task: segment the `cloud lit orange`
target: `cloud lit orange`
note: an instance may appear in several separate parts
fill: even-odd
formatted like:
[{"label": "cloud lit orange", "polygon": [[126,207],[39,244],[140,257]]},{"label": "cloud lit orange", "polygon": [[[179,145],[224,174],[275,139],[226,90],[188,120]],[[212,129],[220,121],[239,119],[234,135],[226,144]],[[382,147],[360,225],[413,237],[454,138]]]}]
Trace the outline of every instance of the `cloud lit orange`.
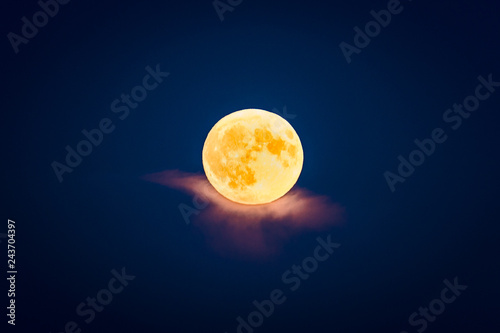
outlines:
[{"label": "cloud lit orange", "polygon": [[163,185],[183,192],[193,196],[193,203],[184,203],[192,207],[194,213],[190,214],[189,218],[193,225],[203,231],[209,244],[222,254],[232,256],[266,257],[278,253],[289,238],[303,231],[313,230],[318,231],[327,229],[340,223],[343,219],[344,209],[338,204],[332,202],[327,196],[317,195],[305,189],[295,187],[284,196],[277,200],[267,204],[257,205],[247,205],[234,202],[224,197],[215,190],[204,175],[183,172],[176,170],[168,170],[145,176],[145,180]]}]

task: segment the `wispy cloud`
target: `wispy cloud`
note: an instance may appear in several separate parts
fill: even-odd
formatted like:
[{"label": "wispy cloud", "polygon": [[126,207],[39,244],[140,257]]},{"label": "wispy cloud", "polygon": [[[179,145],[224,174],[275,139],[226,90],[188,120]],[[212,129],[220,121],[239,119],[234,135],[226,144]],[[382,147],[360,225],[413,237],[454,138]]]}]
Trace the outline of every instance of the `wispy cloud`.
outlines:
[{"label": "wispy cloud", "polygon": [[163,185],[186,193],[195,197],[197,201],[206,203],[205,207],[193,219],[193,225],[201,229],[206,236],[208,243],[220,253],[231,256],[267,257],[279,253],[283,246],[290,237],[303,231],[312,230],[323,230],[340,223],[343,219],[344,209],[338,204],[331,201],[329,197],[315,194],[305,189],[295,187],[283,197],[271,203],[262,205],[246,205],[233,202],[220,195],[209,183],[205,175],[188,173],[177,170],[168,170],[144,176],[145,180]]}]

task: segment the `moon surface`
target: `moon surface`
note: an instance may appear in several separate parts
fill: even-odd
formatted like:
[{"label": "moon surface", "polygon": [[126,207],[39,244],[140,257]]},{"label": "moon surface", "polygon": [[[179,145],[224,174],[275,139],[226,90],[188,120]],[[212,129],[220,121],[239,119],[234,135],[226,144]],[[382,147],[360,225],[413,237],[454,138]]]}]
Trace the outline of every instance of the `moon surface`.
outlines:
[{"label": "moon surface", "polygon": [[202,154],[203,166],[208,180],[218,192],[228,199],[239,203],[252,205],[269,203],[285,195],[294,185],[298,179],[302,169],[304,156],[302,147],[299,137],[293,128],[285,119],[274,113],[258,109],[246,109],[229,114],[216,123],[209,133],[205,141]]}]

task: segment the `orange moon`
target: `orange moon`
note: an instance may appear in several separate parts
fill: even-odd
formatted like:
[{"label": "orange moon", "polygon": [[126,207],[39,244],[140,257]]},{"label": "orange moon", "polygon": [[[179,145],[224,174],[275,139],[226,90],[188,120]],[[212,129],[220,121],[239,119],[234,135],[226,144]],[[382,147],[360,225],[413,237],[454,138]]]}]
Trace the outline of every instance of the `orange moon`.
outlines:
[{"label": "orange moon", "polygon": [[229,114],[216,123],[209,133],[205,141],[202,154],[203,166],[208,180],[219,193],[228,199],[238,203],[253,205],[269,203],[285,195],[294,185],[298,179],[302,169],[304,156],[300,139],[294,129],[285,119],[274,113],[258,109],[246,109]]}]

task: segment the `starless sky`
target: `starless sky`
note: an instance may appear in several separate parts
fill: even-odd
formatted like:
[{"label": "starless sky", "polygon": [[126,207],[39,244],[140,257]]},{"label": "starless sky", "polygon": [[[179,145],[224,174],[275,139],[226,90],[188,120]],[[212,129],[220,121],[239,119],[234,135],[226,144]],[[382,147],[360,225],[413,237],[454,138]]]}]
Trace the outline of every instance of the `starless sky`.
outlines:
[{"label": "starless sky", "polygon": [[[442,114],[474,93],[481,77],[500,81],[499,4],[493,1],[400,1],[401,10],[368,42],[354,37],[377,13],[388,8],[388,1],[317,2],[245,0],[224,13],[222,22],[211,1],[70,1],[15,52],[7,34],[22,35],[23,16],[30,20],[41,7],[36,1],[5,0],[1,4],[3,40],[1,46],[3,182],[1,234],[7,233],[7,219],[16,220],[17,320],[15,329],[6,323],[7,316],[1,312],[3,331],[63,332],[67,322],[74,321],[83,332],[237,332],[238,320],[256,310],[253,301],[269,300],[272,290],[281,289],[287,299],[254,332],[416,332],[423,324],[411,326],[408,317],[440,296],[446,279],[452,284],[455,277],[468,288],[426,327],[426,332],[457,332],[498,331],[498,219],[500,87],[454,130]],[[285,106],[294,119],[287,119],[300,136],[305,155],[304,166],[296,186],[343,208],[343,223],[325,223],[322,228],[306,228],[280,239],[281,250],[266,260],[223,253],[214,245],[214,236],[197,223],[186,224],[178,205],[193,205],[191,194],[145,180],[141,177],[171,169],[203,176],[201,153],[204,140],[214,124],[228,113],[247,108],[282,111]],[[426,140],[440,127],[448,138],[392,192],[383,173],[398,173],[399,155],[407,159],[417,147],[413,140]],[[100,292],[123,269],[135,278],[87,324],[75,309]],[[341,245],[293,292],[282,275],[314,254],[319,239]],[[59,180],[51,164],[56,161],[67,166],[67,146],[74,150],[94,128],[104,133],[98,144]],[[340,46],[344,42],[357,48],[349,64]],[[238,233],[229,245],[244,245],[249,239]],[[6,312],[8,299],[3,288],[2,307]],[[0,251],[7,251],[3,238]]]}]

